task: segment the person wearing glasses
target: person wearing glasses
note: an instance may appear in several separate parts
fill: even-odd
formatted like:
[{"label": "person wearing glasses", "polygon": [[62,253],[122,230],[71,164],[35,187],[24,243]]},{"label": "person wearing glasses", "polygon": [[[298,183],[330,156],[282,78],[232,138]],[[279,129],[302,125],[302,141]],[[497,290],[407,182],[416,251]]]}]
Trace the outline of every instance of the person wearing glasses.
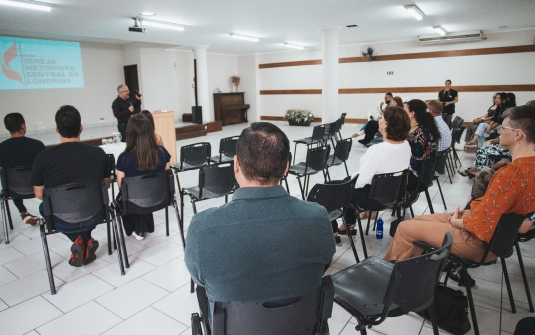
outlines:
[{"label": "person wearing glasses", "polygon": [[[535,212],[535,176],[533,172],[535,168],[535,107],[531,106],[512,107],[505,116],[499,131],[501,145],[509,150],[513,159],[512,163],[499,169],[491,179],[487,189],[483,196],[472,201],[468,210],[462,210],[458,207],[453,213],[448,213],[425,215],[400,223],[393,240],[384,258],[389,261],[407,259],[421,254],[423,250],[413,245],[414,241],[418,240],[426,242],[436,247],[440,247],[446,232],[450,232],[453,236],[453,243],[450,251],[457,256],[476,262],[480,261],[483,256],[486,244],[491,240],[501,216],[508,213],[515,213],[526,216],[531,213]],[[519,229],[519,233],[527,233],[533,225],[530,220],[525,220]],[[495,254],[489,253],[486,260],[487,262],[497,258]]]},{"label": "person wearing glasses", "polygon": [[134,100],[129,97],[129,90],[127,86],[122,84],[117,87],[118,97],[112,102],[112,108],[114,116],[116,117],[118,122],[117,127],[118,130],[121,134],[122,142],[126,142],[126,129],[128,121],[132,114],[136,114],[140,112],[141,100],[141,94],[136,91]]}]

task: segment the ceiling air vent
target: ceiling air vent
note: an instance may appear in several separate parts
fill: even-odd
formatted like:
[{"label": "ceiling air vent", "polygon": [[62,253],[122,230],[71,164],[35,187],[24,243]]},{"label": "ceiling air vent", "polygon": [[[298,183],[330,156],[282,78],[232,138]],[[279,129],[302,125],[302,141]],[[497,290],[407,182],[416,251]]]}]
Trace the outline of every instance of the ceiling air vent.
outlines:
[{"label": "ceiling air vent", "polygon": [[482,31],[478,31],[476,32],[451,34],[444,36],[433,37],[429,37],[419,36],[418,39],[419,44],[423,45],[438,44],[450,43],[465,42],[473,42],[480,41],[484,39]]}]

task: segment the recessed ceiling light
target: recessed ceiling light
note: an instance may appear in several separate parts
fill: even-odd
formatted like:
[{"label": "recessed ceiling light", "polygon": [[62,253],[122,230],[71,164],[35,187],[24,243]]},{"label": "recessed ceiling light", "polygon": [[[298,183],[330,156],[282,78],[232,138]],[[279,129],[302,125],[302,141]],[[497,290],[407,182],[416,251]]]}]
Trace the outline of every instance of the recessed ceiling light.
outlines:
[{"label": "recessed ceiling light", "polygon": [[0,0],[0,5],[4,5],[23,8],[30,9],[45,11],[51,11],[54,6],[53,4],[45,3],[46,2],[32,1],[20,1],[4,0]]},{"label": "recessed ceiling light", "polygon": [[423,20],[421,19],[426,15],[415,5],[408,5],[404,7],[406,8],[406,9],[415,19],[419,20]]},{"label": "recessed ceiling light", "polygon": [[285,46],[289,48],[300,49],[304,49],[304,47],[302,46],[292,44],[286,43],[284,43],[284,47]]},{"label": "recessed ceiling light", "polygon": [[181,31],[185,30],[183,26],[175,23],[170,22],[160,21],[149,19],[142,19],[142,25],[147,26],[161,28],[173,30]]},{"label": "recessed ceiling light", "polygon": [[246,36],[238,35],[231,33],[232,34],[228,34],[233,38],[243,40],[254,42],[259,42],[259,40],[258,38],[250,37]]},{"label": "recessed ceiling light", "polygon": [[442,36],[444,36],[448,33],[447,32],[443,27],[439,26],[433,26],[433,28],[436,32]]},{"label": "recessed ceiling light", "polygon": [[151,16],[156,15],[156,13],[150,12],[143,12],[139,15],[146,16]]},{"label": "recessed ceiling light", "polygon": [[358,25],[354,24],[352,25],[348,25],[345,27],[350,28],[358,27]]}]

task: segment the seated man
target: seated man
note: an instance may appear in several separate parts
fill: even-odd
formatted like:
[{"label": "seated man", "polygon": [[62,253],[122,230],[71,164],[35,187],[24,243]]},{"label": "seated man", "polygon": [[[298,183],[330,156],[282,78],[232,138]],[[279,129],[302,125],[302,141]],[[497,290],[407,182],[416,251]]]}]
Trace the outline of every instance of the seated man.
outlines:
[{"label": "seated man", "polygon": [[431,114],[433,115],[441,136],[438,141],[438,145],[437,149],[439,153],[443,151],[448,149],[451,145],[452,138],[450,129],[442,117],[442,113],[443,107],[439,101],[435,100],[427,100],[427,106]]},{"label": "seated man", "polygon": [[[535,107],[527,106],[512,107],[505,117],[501,128],[499,128],[501,145],[509,149],[513,159],[512,163],[499,169],[491,179],[487,190],[482,197],[473,201],[470,206],[470,210],[460,211],[458,207],[454,213],[425,215],[411,220],[401,222],[388,251],[385,256],[385,260],[401,260],[420,255],[422,250],[412,244],[418,239],[440,248],[445,233],[450,232],[454,239],[451,250],[454,255],[473,261],[480,261],[484,253],[485,246],[493,236],[495,227],[503,213],[515,213],[526,215],[535,211],[535,175],[533,171],[535,164]],[[525,234],[532,226],[532,222],[526,219],[518,231]],[[497,258],[490,252],[487,262]]]},{"label": "seated man", "polygon": [[[32,167],[37,154],[45,149],[44,144],[40,141],[26,137],[26,123],[21,113],[10,113],[5,116],[4,121],[5,127],[11,133],[11,138],[0,143],[0,168],[9,169],[17,167]],[[33,225],[38,222],[39,217],[31,215],[27,210],[23,203],[23,199],[14,199],[13,201],[25,223]]]},{"label": "seated man", "polygon": [[282,300],[303,295],[320,285],[323,274],[329,265],[335,252],[335,244],[330,221],[325,208],[315,203],[306,202],[289,195],[279,183],[288,169],[290,146],[288,138],[277,126],[266,122],[258,122],[243,130],[238,141],[234,161],[235,176],[240,188],[234,193],[232,201],[218,208],[211,208],[197,214],[192,218],[188,231],[185,254],[185,262],[194,281],[205,288],[209,301],[265,302]]},{"label": "seated man", "polygon": [[[73,183],[105,181],[107,188],[110,184],[111,167],[105,152],[100,148],[80,142],[80,135],[83,129],[79,111],[72,106],[61,106],[55,115],[56,129],[60,136],[60,144],[37,155],[32,171],[32,181],[36,197],[42,200],[44,188],[51,188]],[[67,226],[59,222],[53,222],[54,228],[64,230],[74,230],[82,228],[88,228],[88,230],[77,233],[64,233],[73,243],[71,250],[72,254],[69,260],[71,266],[80,267],[91,262],[96,258],[95,253],[100,243],[91,237],[91,232],[98,223],[102,222],[104,216],[95,222],[81,222],[78,227]],[[44,215],[42,203],[40,209],[41,215]]]}]

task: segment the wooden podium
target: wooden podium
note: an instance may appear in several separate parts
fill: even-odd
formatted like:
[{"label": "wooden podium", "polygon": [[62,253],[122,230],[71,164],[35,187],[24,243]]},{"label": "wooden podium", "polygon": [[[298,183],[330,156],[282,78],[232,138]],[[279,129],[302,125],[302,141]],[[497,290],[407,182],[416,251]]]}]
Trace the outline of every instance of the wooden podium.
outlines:
[{"label": "wooden podium", "polygon": [[162,139],[164,146],[171,155],[170,161],[171,165],[177,163],[176,137],[175,126],[174,111],[167,111],[163,112],[159,110],[152,113],[152,115],[154,120],[156,133],[160,135]]}]

